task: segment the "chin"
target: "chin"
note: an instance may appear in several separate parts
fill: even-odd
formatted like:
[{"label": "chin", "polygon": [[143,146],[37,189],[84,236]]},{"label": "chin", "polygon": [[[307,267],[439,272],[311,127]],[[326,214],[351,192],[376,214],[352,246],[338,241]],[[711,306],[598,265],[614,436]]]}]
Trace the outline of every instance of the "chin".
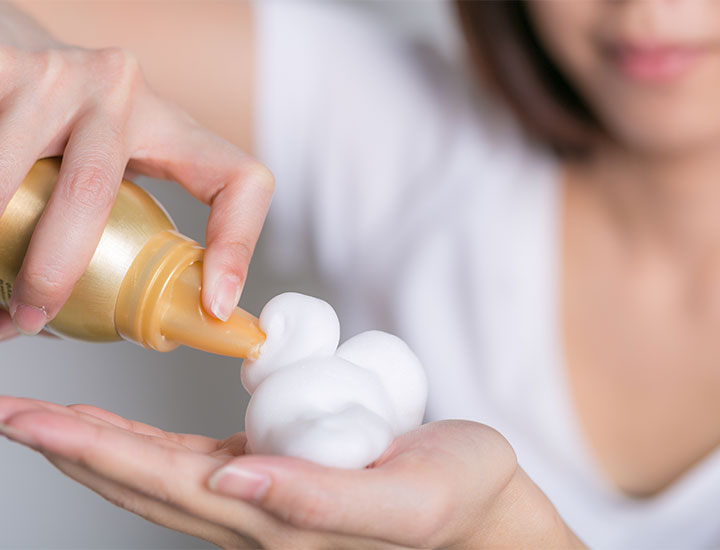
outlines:
[{"label": "chin", "polygon": [[678,130],[674,128],[644,128],[639,131],[630,128],[625,132],[617,132],[618,141],[628,149],[647,156],[663,156],[686,155],[699,152],[713,145],[720,148],[720,131],[712,135],[695,132]]},{"label": "chin", "polygon": [[639,108],[634,110],[628,109],[613,117],[605,117],[607,131],[615,140],[629,149],[645,155],[663,155],[690,154],[711,148],[720,148],[720,114],[712,111],[699,112],[694,108],[692,113],[682,109],[674,111],[670,109],[647,111]]}]

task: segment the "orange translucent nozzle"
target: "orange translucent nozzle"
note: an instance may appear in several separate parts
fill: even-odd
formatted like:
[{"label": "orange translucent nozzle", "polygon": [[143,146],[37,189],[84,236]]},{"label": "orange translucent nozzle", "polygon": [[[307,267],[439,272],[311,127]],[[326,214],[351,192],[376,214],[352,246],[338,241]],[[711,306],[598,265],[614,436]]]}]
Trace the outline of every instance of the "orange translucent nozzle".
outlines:
[{"label": "orange translucent nozzle", "polygon": [[165,352],[183,345],[222,355],[245,358],[256,358],[266,337],[259,326],[258,319],[238,307],[227,322],[220,321],[205,312],[201,303],[203,249],[199,244],[169,229],[155,234],[143,247],[126,273],[118,295],[115,313],[115,324],[117,333],[126,339],[155,350]]},{"label": "orange translucent nozzle", "polygon": [[266,335],[260,330],[258,318],[237,307],[227,322],[222,322],[207,314],[201,304],[202,262],[196,262],[187,268],[173,281],[168,293],[169,301],[162,315],[161,326],[162,335],[167,340],[220,355],[244,358],[256,358]]}]

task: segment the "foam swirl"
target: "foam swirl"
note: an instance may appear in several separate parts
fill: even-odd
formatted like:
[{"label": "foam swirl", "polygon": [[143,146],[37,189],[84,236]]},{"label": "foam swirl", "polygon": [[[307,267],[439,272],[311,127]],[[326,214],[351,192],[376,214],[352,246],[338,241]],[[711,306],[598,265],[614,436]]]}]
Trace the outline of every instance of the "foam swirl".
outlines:
[{"label": "foam swirl", "polygon": [[286,293],[275,297],[262,309],[259,323],[267,337],[256,361],[245,360],[242,370],[242,380],[251,397],[246,414],[246,428],[249,451],[256,454],[276,454],[299,457],[328,466],[351,468],[364,467],[378,458],[394,438],[421,424],[427,396],[427,379],[418,358],[401,339],[382,331],[368,331],[349,339],[338,348],[340,329],[337,315],[330,305],[319,299],[295,293]]}]

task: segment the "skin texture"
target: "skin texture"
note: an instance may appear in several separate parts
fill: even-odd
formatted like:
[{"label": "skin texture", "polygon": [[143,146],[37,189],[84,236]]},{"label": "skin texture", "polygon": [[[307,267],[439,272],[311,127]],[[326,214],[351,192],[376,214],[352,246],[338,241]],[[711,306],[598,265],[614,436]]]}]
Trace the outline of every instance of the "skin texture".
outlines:
[{"label": "skin texture", "polygon": [[[618,491],[640,498],[663,491],[720,444],[720,349],[717,328],[720,324],[720,185],[720,112],[718,108],[720,21],[718,2],[695,0],[630,0],[623,2],[530,2],[532,20],[548,50],[597,114],[605,129],[589,158],[564,162],[564,196],[562,220],[562,323],[568,377],[578,416],[598,465]],[[241,456],[241,440],[183,451],[175,437],[141,425],[128,425],[95,409],[72,410],[37,404],[17,407],[11,398],[2,400],[2,421],[15,430],[6,433],[41,450],[57,467],[119,504],[151,520],[204,537],[222,545],[244,544],[241,534],[265,546],[287,547],[290,541],[311,541],[318,547],[342,546],[334,536],[355,536],[354,514],[334,518],[331,536],[322,523],[326,511],[343,510],[344,475],[308,465]],[[454,502],[467,502],[464,485],[451,495],[415,493],[414,502],[438,506],[421,519],[431,521],[442,511],[458,531],[444,539],[391,541],[398,544],[447,542],[473,548],[485,543],[516,547],[569,546],[568,533],[552,507],[513,465],[515,459],[497,450],[505,447],[481,425],[439,423],[402,438],[399,469],[391,459],[373,471],[397,474],[397,482],[429,455],[413,446],[441,434],[438,469],[464,455],[472,471],[456,468],[436,486],[458,488],[454,479],[466,479],[496,456],[488,483],[501,491],[481,490],[477,508],[444,508]],[[93,29],[97,47],[105,36],[136,53],[158,95],[171,97],[196,117],[209,102],[220,112],[232,112],[233,106],[208,99],[204,93],[179,95],[185,68],[167,63],[167,50],[142,41],[117,11],[118,2],[98,2],[86,12],[69,8],[70,17],[48,2],[28,6],[59,36],[80,44]],[[623,47],[645,50],[659,45],[697,48],[696,59],[687,69],[659,79],[616,52]],[[212,500],[205,486],[213,472],[232,459],[272,476],[268,496],[252,507],[241,503],[267,484],[255,475],[255,485],[217,481],[217,490],[233,488],[234,500]],[[163,30],[171,44],[186,43],[184,11],[172,18],[158,6],[143,13],[144,27]],[[328,490],[285,501],[272,498],[308,478]],[[164,468],[152,478],[131,456],[153,457],[153,449],[163,449]],[[368,509],[397,510],[393,497],[377,503],[383,487],[367,483],[374,496],[363,501]],[[366,517],[367,529],[408,518],[387,514]],[[238,32],[209,43],[238,44],[252,33]],[[508,534],[512,540],[476,540],[475,523],[488,535]],[[443,438],[455,430],[467,431],[468,446]],[[167,448],[195,457],[191,468]],[[0,339],[12,332],[7,319],[0,318]],[[252,89],[252,69],[241,70],[246,89]],[[208,52],[197,55],[211,65],[222,56]],[[45,40],[43,33],[32,29],[20,38]],[[97,430],[98,416],[119,426]],[[182,443],[190,447],[205,439],[184,438]],[[252,43],[243,43],[240,51],[251,52]],[[16,21],[11,29],[31,28]],[[148,482],[141,487],[132,484],[137,478]],[[180,493],[194,497],[180,503]]]},{"label": "skin texture", "polygon": [[[225,139],[205,129],[174,104],[159,97],[145,78],[136,55],[118,47],[93,49],[65,45],[61,40],[52,38],[8,4],[1,5],[0,69],[4,80],[0,100],[0,142],[5,144],[0,162],[0,214],[37,158],[64,154],[57,186],[36,228],[13,290],[10,313],[18,330],[34,335],[57,314],[90,260],[106,222],[125,168],[132,172],[177,181],[198,200],[212,206],[206,234],[207,248],[204,265],[203,306],[219,319],[226,319],[239,299],[250,258],[272,196],[274,182],[270,171]],[[181,87],[179,81],[159,76],[153,78],[164,91]],[[6,313],[0,317],[0,339],[13,335]],[[103,9],[106,17],[122,12],[118,3]],[[235,16],[241,22],[249,18],[247,4]],[[227,6],[220,6],[213,13],[218,20],[227,15]],[[175,94],[181,101],[193,88],[184,87]],[[53,3],[46,16],[56,15],[61,3]],[[245,134],[231,134],[231,138],[246,142]],[[188,26],[191,12],[182,21]]]},{"label": "skin texture", "polygon": [[[580,544],[562,522],[551,503],[518,467],[512,448],[495,430],[473,422],[434,423],[397,440],[374,468],[360,471],[328,469],[295,459],[243,455],[245,437],[241,433],[221,442],[198,436],[169,434],[89,406],[71,407],[0,397],[0,432],[43,453],[60,470],[115,503],[152,521],[228,547],[309,548],[363,547],[368,548],[519,546],[528,544],[566,547]],[[64,201],[84,214],[74,231],[98,237],[114,195],[112,184],[129,158],[131,170],[178,181],[199,199],[215,205],[209,222],[204,291],[216,287],[223,271],[235,276],[240,287],[273,187],[268,171],[225,141],[199,127],[195,121],[159,97],[171,98],[198,119],[241,146],[250,140],[249,92],[252,88],[252,38],[250,13],[246,3],[172,2],[52,2],[22,2],[58,39],[93,48],[121,45],[123,50],[58,49],[54,41],[19,13],[6,13],[3,22],[18,30],[17,39],[32,36],[34,43],[19,46],[17,67],[35,67],[35,72],[5,79],[17,87],[35,87],[49,78],[43,60],[52,57],[62,69],[60,82],[49,79],[44,104],[54,116],[90,105],[89,123],[104,128],[110,115],[115,115],[117,133],[98,141],[91,132],[75,140],[78,154],[67,148],[61,179],[80,180],[87,196],[98,194],[87,182],[101,168],[114,167],[116,174],[107,174],[102,209],[89,199],[79,200],[70,193]],[[52,218],[53,203],[38,228],[13,295],[13,313],[21,302],[43,307],[50,317],[58,310],[90,257],[92,240],[85,238],[86,249],[64,239],[66,267],[47,262],[50,234],[67,234],[67,220]],[[31,149],[5,188],[8,197],[38,154]],[[47,279],[42,270],[49,270],[67,283],[65,288],[38,289],[36,281]],[[56,142],[48,154],[62,151],[69,128],[53,128]],[[216,474],[211,488],[211,475],[226,465],[247,470],[242,478]],[[0,318],[0,336],[13,333],[7,318]],[[147,28],[157,29],[164,39],[147,40]],[[195,29],[191,47],[185,37],[187,28]],[[205,309],[212,307],[212,295],[203,294]],[[19,117],[14,126],[27,128],[28,120]],[[83,177],[88,165],[96,171]],[[189,65],[171,63],[179,58]],[[174,45],[170,56],[165,45]],[[202,80],[195,71],[206,71]]]},{"label": "skin texture", "polygon": [[[720,83],[720,3],[699,1],[633,1],[629,2],[538,2],[529,4],[538,32],[558,63],[583,94],[606,128],[589,159],[566,163],[563,229],[563,322],[568,374],[576,408],[592,451],[608,481],[623,492],[640,498],[656,494],[669,486],[720,445],[720,349],[716,332],[720,323],[720,190],[720,112],[716,98]],[[608,56],[608,49],[624,47],[637,50],[667,47],[692,50],[696,58],[682,70],[669,70],[652,57]]]},{"label": "skin texture", "polygon": [[531,543],[539,547],[577,547],[582,546],[557,516],[551,504],[517,465],[513,449],[502,436],[490,428],[474,422],[447,421],[428,424],[395,440],[391,447],[369,468],[362,470],[328,468],[288,457],[244,456],[245,434],[236,434],[223,441],[193,435],[168,433],[87,405],[63,406],[26,399],[0,397],[0,433],[41,453],[60,470],[112,502],[157,523],[197,536],[227,548],[441,548],[520,547]]}]

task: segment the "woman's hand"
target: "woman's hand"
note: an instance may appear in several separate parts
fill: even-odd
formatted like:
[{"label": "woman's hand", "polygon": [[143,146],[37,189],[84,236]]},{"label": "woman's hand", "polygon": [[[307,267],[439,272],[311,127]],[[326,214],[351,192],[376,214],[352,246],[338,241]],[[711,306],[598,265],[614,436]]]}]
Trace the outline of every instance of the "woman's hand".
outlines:
[{"label": "woman's hand", "polygon": [[0,432],[43,453],[59,469],[116,504],[157,523],[227,547],[308,548],[477,548],[491,546],[530,547],[568,547],[581,545],[559,517],[549,501],[518,467],[509,443],[495,431],[477,423],[462,421],[435,422],[399,438],[375,464],[363,471],[327,468],[293,458],[244,455],[245,439],[241,433],[220,441],[200,436],[168,433],[86,405],[66,407],[32,400],[0,397]]},{"label": "woman's hand", "polygon": [[[1,4],[0,15],[0,216],[34,162],[41,157],[65,155],[54,192],[35,230],[14,287],[9,310],[17,330],[35,335],[57,314],[90,261],[106,223],[126,167],[134,173],[177,181],[197,199],[211,206],[204,265],[203,306],[217,318],[227,319],[238,301],[254,246],[270,203],[274,182],[270,171],[231,144],[201,127],[180,109],[156,96],[149,88],[133,54],[121,49],[88,50],[58,43],[24,15],[7,4]],[[0,341],[16,333],[5,313],[0,311]]]}]

